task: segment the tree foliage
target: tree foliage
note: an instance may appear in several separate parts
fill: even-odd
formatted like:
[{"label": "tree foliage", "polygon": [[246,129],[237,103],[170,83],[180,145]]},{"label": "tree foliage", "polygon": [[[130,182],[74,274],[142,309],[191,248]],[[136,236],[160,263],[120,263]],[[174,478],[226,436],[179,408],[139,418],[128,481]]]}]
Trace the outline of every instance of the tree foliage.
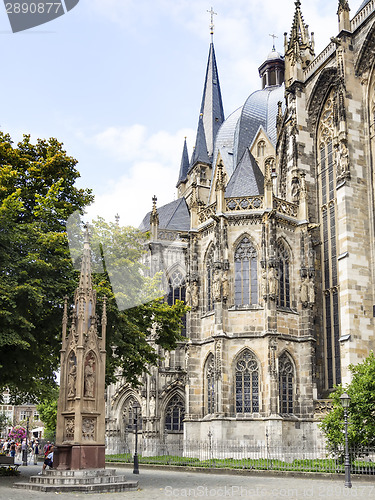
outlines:
[{"label": "tree foliage", "polygon": [[37,405],[37,409],[39,413],[40,420],[44,423],[44,437],[50,440],[54,440],[54,436],[56,435],[57,413],[58,390],[54,389],[51,393],[49,397],[44,399]]},{"label": "tree foliage", "polygon": [[348,411],[348,440],[350,446],[375,446],[375,357],[372,351],[369,356],[361,363],[349,366],[352,376],[352,381],[345,389],[341,386],[337,386],[331,396],[333,404],[333,410],[325,416],[321,424],[321,427],[326,436],[329,447],[336,452],[343,449],[344,443],[344,411],[340,401],[340,397],[345,390],[351,399]]},{"label": "tree foliage", "polygon": [[[82,215],[85,207],[94,200],[90,190],[77,188],[75,184],[79,174],[76,168],[77,161],[66,154],[61,143],[55,139],[39,140],[33,145],[27,135],[15,147],[9,136],[0,132],[0,388],[9,387],[13,402],[49,400],[51,390],[55,385],[55,372],[58,368],[61,343],[61,326],[64,296],[72,298],[79,279],[79,273],[73,266],[67,238],[67,220],[75,213]],[[107,358],[107,382],[113,381],[119,371],[135,385],[141,372],[158,360],[158,353],[148,341],[151,335],[156,344],[168,349],[175,348],[181,329],[181,318],[186,311],[185,305],[179,301],[175,306],[169,307],[157,292],[157,278],[146,278],[140,262],[144,249],[145,236],[133,228],[123,228],[100,219],[95,223],[96,245],[102,250],[96,257],[98,263],[105,265],[95,273],[94,280],[98,295],[99,314],[103,296],[108,297]],[[73,235],[80,242],[82,233]],[[120,308],[115,296],[120,300]]]},{"label": "tree foliage", "polygon": [[0,387],[9,387],[13,398],[32,400],[34,396],[41,397],[54,383],[54,370],[58,368],[61,324],[61,309],[64,296],[75,290],[76,274],[71,263],[66,236],[65,220],[75,211],[82,211],[93,199],[90,191],[74,187],[79,174],[75,167],[77,161],[67,155],[62,146],[56,139],[38,140],[36,144],[32,144],[28,135],[14,147],[10,136],[0,132],[0,348]]},{"label": "tree foliage", "polygon": [[158,362],[159,356],[155,345],[168,349],[174,349],[181,338],[182,318],[188,309],[183,302],[177,301],[175,305],[169,306],[164,299],[164,291],[161,287],[163,278],[160,274],[150,277],[141,261],[145,251],[144,244],[149,236],[132,227],[122,227],[99,218],[93,222],[92,249],[100,248],[99,252],[93,252],[94,264],[100,262],[103,266],[103,272],[94,274],[95,285],[99,300],[107,296],[107,383],[113,382],[120,373],[130,383],[136,386],[139,382],[139,377],[149,364],[153,365]]}]

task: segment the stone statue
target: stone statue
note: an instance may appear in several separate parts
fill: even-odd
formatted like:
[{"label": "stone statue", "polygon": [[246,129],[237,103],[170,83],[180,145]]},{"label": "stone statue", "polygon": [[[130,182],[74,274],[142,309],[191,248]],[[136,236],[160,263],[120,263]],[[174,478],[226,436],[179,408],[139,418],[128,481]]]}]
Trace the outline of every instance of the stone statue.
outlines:
[{"label": "stone statue", "polygon": [[227,300],[229,296],[229,289],[228,272],[226,269],[223,273],[222,278],[222,292],[223,300]]},{"label": "stone statue", "polygon": [[191,295],[191,306],[194,310],[198,308],[199,301],[198,292],[198,286],[196,282],[193,282],[192,286]]},{"label": "stone statue", "polygon": [[214,275],[213,286],[213,297],[215,301],[220,301],[221,297],[221,275],[220,271],[216,271]]},{"label": "stone statue", "polygon": [[191,307],[192,303],[191,296],[191,287],[189,283],[188,283],[186,287],[185,296],[185,302],[187,306]]},{"label": "stone statue", "polygon": [[314,281],[312,280],[309,281],[308,292],[308,300],[311,306],[315,303],[315,294]]},{"label": "stone statue", "polygon": [[261,291],[263,299],[266,300],[267,298],[267,273],[265,269],[264,269],[262,273],[261,282]]},{"label": "stone statue", "polygon": [[270,298],[275,301],[278,295],[278,281],[277,272],[274,266],[269,269],[269,280],[268,278],[269,288]]},{"label": "stone statue", "polygon": [[74,355],[73,354],[69,360],[68,373],[68,398],[73,398],[76,394],[76,379],[77,371],[75,359]]},{"label": "stone statue", "polygon": [[300,292],[301,290],[301,302],[304,307],[306,307],[308,302],[308,292],[309,294],[307,279],[308,278],[304,277],[302,282]]},{"label": "stone statue", "polygon": [[85,386],[84,395],[84,396],[89,397],[94,397],[95,375],[95,361],[93,357],[88,358],[85,368],[84,375]]},{"label": "stone statue", "polygon": [[154,417],[155,415],[155,409],[156,407],[155,398],[153,395],[150,399],[149,406],[149,411],[150,417]]}]

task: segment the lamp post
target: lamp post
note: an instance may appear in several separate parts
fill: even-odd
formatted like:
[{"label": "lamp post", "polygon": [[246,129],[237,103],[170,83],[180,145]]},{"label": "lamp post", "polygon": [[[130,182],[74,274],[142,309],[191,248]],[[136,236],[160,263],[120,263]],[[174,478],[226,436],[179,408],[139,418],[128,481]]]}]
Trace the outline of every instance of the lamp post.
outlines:
[{"label": "lamp post", "polygon": [[140,404],[136,401],[135,401],[132,406],[135,411],[135,444],[134,463],[133,474],[139,474],[138,453],[137,454],[138,442],[138,412],[140,408]]},{"label": "lamp post", "polygon": [[26,443],[25,448],[23,451],[23,458],[22,456],[24,466],[27,466],[28,456],[28,440],[29,426],[30,410],[26,410],[26,419],[27,417],[26,424]]},{"label": "lamp post", "polygon": [[350,458],[348,448],[348,435],[347,431],[348,421],[347,411],[350,405],[350,396],[345,392],[340,396],[340,400],[344,410],[345,433],[345,487],[351,488],[352,487],[350,471],[351,466],[350,465]]}]

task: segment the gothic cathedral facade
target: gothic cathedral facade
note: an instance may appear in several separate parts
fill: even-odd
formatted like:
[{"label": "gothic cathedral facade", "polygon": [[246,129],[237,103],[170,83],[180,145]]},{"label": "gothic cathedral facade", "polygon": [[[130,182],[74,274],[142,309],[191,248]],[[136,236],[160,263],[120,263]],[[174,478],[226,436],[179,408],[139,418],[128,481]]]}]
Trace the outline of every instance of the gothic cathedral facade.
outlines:
[{"label": "gothic cathedral facade", "polygon": [[313,446],[321,437],[316,423],[327,406],[327,397],[335,384],[350,382],[349,365],[362,361],[375,346],[375,228],[374,224],[375,192],[375,0],[365,0],[351,19],[348,1],[338,0],[338,33],[318,56],[314,51],[314,40],[302,16],[301,2],[296,0],[291,32],[285,35],[283,56],[273,49],[259,69],[262,88],[251,94],[244,104],[225,119],[214,48],[211,42],[194,152],[190,159],[185,142],[177,185],[178,199],[160,208],[154,199],[152,211],[145,216],[140,229],[151,232],[147,261],[152,270],[164,269],[169,286],[168,300],[184,299],[191,308],[186,317],[186,342],[171,353],[159,352],[164,360],[145,375],[141,391],[135,391],[122,380],[107,389],[107,452],[120,452],[132,445],[135,400],[141,405],[142,445],[188,440],[205,440],[209,434],[219,441],[242,440],[265,443],[267,437],[275,443],[296,445],[304,440]]}]

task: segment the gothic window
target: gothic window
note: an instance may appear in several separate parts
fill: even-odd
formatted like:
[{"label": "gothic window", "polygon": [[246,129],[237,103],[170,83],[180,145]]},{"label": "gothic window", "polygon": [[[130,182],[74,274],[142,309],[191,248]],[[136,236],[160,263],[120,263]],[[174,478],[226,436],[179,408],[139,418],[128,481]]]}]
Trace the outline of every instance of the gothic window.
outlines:
[{"label": "gothic window", "polygon": [[285,352],[279,359],[279,410],[281,414],[293,414],[293,401],[294,379],[294,370],[292,362],[288,355]]},{"label": "gothic window", "polygon": [[328,388],[332,388],[337,384],[341,383],[340,353],[339,340],[340,336],[338,291],[337,260],[336,239],[337,241],[336,218],[337,203],[336,194],[336,169],[333,144],[333,138],[335,134],[334,125],[334,107],[333,92],[325,104],[319,124],[318,143],[318,167],[321,225],[322,253],[322,264],[323,296],[325,351],[325,358]]},{"label": "gothic window", "polygon": [[169,402],[166,409],[165,416],[165,429],[168,431],[183,431],[183,421],[185,410],[184,403],[179,395],[175,395]]},{"label": "gothic window", "polygon": [[206,261],[206,302],[208,311],[212,311],[214,309],[213,292],[213,288],[214,266],[214,250],[212,244],[207,254]]},{"label": "gothic window", "polygon": [[258,142],[257,147],[257,156],[259,157],[263,157],[265,154],[265,142],[266,141],[262,140]]},{"label": "gothic window", "polygon": [[135,431],[136,427],[136,415],[138,415],[138,421],[137,426],[138,430],[142,429],[142,421],[141,408],[135,409],[133,404],[135,403],[139,404],[135,397],[131,396],[132,397],[128,398],[125,404],[123,415],[124,420],[126,429],[130,431]]},{"label": "gothic window", "polygon": [[278,242],[277,249],[277,257],[279,264],[279,287],[278,294],[277,305],[281,307],[290,308],[290,275],[289,258],[289,254],[284,245],[280,242]]},{"label": "gothic window", "polygon": [[206,362],[205,371],[205,376],[204,378],[206,386],[206,405],[205,403],[206,414],[211,414],[215,412],[215,373],[214,358],[213,354],[210,354]]},{"label": "gothic window", "polygon": [[258,303],[258,287],[257,264],[257,252],[249,239],[246,235],[241,241],[236,248],[234,257],[235,271],[235,281],[234,285],[235,293],[235,305],[249,305]]},{"label": "gothic window", "polygon": [[[169,278],[168,283],[169,284],[168,303],[170,305],[174,305],[178,299],[179,300],[185,302],[186,296],[186,285],[184,276],[180,270],[175,270],[177,271],[172,272]],[[182,319],[183,326],[181,334],[185,336],[186,330],[186,315]]]},{"label": "gothic window", "polygon": [[236,363],[235,372],[235,378],[236,410],[237,413],[248,413],[259,412],[259,367],[255,356],[250,350],[245,350]]}]

